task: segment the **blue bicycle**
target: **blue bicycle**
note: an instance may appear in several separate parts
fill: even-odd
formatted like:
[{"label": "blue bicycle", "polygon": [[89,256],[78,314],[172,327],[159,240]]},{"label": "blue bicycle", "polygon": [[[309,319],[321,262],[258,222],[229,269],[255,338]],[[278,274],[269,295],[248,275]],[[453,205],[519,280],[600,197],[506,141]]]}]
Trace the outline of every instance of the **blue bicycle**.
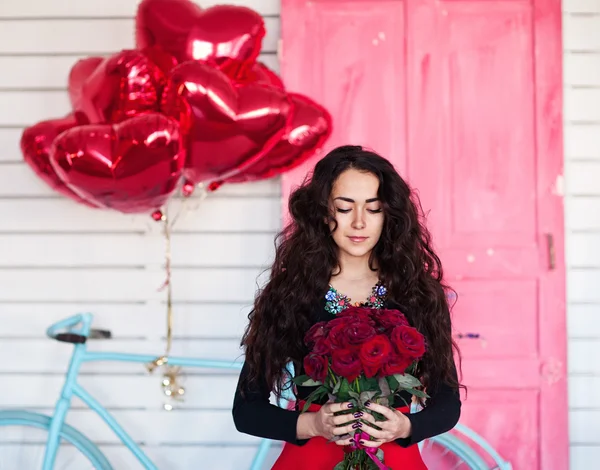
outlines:
[{"label": "blue bicycle", "polygon": [[[89,314],[79,314],[53,324],[48,328],[47,335],[52,339],[73,344],[74,349],[63,387],[52,416],[23,410],[10,410],[0,411],[0,432],[10,437],[8,443],[3,439],[2,445],[11,445],[24,451],[21,455],[27,454],[26,445],[32,442],[45,442],[44,456],[35,469],[50,470],[57,468],[114,470],[108,459],[90,439],[65,422],[73,397],[77,397],[103,420],[146,470],[154,470],[158,468],[107,410],[78,383],[77,379],[82,363],[94,361],[120,361],[147,364],[155,360],[156,356],[108,352],[93,352],[87,350],[87,340],[93,338],[109,338],[110,332],[91,329],[93,316]],[[421,444],[421,451],[429,469],[463,469],[486,470],[493,469],[508,470],[512,467],[500,457],[485,440],[466,427],[458,425],[453,432],[438,436]],[[168,364],[172,366],[240,370],[242,365],[238,362],[197,359],[181,357],[168,357]],[[262,440],[252,461],[249,465],[249,470],[263,470],[273,441]],[[13,461],[5,457],[0,463],[0,468],[34,470],[30,458],[26,466],[17,458]],[[282,406],[289,406],[290,402],[283,399]],[[469,441],[476,445],[478,450],[473,448]],[[204,462],[203,468],[209,470]]]}]

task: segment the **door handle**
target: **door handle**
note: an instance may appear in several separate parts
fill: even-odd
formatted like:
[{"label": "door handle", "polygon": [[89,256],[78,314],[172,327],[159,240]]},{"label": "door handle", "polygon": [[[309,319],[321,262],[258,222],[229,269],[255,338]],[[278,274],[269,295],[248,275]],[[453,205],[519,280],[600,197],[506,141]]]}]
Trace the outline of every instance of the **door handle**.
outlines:
[{"label": "door handle", "polygon": [[546,239],[548,259],[548,267],[550,271],[555,270],[556,266],[556,256],[555,251],[554,238],[551,233],[546,233]]}]

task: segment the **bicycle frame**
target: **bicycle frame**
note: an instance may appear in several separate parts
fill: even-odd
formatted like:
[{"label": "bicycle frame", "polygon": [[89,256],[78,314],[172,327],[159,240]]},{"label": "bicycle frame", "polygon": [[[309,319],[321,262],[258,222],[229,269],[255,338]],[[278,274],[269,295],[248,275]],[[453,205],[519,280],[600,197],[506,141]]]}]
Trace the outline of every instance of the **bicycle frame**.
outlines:
[{"label": "bicycle frame", "polygon": [[[52,417],[48,437],[44,461],[43,470],[52,470],[54,465],[60,443],[60,432],[71,405],[71,401],[74,396],[80,399],[103,420],[121,441],[135,456],[144,467],[149,470],[159,470],[149,458],[107,410],[81,386],[76,382],[82,364],[86,362],[101,361],[116,361],[147,364],[155,360],[157,355],[146,355],[111,352],[93,352],[87,351],[87,344],[74,344],[74,349],[66,375],[66,379]],[[61,330],[89,337],[93,318],[93,314],[85,313],[76,315],[56,323],[48,328],[47,335],[52,338]],[[186,367],[241,370],[242,364],[238,362],[218,360],[198,359],[169,356],[168,361],[169,365]]]}]

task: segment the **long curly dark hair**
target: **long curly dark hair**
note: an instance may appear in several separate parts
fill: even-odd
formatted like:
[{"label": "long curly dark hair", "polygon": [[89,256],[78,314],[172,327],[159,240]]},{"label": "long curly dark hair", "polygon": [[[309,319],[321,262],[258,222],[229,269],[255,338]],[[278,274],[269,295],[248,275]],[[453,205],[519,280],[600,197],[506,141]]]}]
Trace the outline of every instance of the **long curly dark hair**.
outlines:
[{"label": "long curly dark hair", "polygon": [[378,194],[384,213],[384,224],[381,236],[371,254],[371,266],[377,265],[380,279],[388,292],[388,299],[401,307],[411,323],[426,337],[428,349],[420,364],[418,372],[427,388],[434,388],[443,382],[456,389],[460,386],[453,359],[453,352],[459,350],[451,335],[450,309],[447,298],[448,287],[444,285],[441,262],[432,247],[430,234],[424,224],[421,206],[417,197],[388,160],[359,146],[343,146],[335,149],[318,162],[312,175],[289,198],[291,221],[277,237],[275,258],[268,283],[258,292],[242,342],[245,351],[248,370],[247,385],[265,379],[279,395],[284,386],[284,367],[291,361],[300,365],[307,351],[302,338],[314,321],[312,313],[321,296],[325,295],[332,275],[338,267],[336,246],[327,222],[335,220],[330,208],[330,195],[335,181],[345,170],[354,169],[374,174],[379,180]]}]

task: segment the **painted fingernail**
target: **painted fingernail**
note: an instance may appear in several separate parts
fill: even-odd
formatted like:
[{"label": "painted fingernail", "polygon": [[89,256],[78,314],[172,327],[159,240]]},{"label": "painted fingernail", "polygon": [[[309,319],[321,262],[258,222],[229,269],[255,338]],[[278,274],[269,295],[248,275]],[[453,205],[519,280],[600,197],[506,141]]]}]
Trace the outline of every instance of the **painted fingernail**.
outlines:
[{"label": "painted fingernail", "polygon": [[354,418],[359,418],[363,416],[363,413],[361,412],[357,412],[354,414]]},{"label": "painted fingernail", "polygon": [[353,408],[354,407],[353,403],[348,403],[347,407],[349,408]]},{"label": "painted fingernail", "polygon": [[353,430],[354,429],[358,429],[356,428],[360,427],[360,423],[356,423],[352,425]]},{"label": "painted fingernail", "polygon": [[370,400],[369,402],[368,400],[365,404],[366,407],[369,407],[371,404]]},{"label": "painted fingernail", "polygon": [[359,442],[362,446],[363,444],[364,446],[365,442],[364,440],[360,440]]}]

